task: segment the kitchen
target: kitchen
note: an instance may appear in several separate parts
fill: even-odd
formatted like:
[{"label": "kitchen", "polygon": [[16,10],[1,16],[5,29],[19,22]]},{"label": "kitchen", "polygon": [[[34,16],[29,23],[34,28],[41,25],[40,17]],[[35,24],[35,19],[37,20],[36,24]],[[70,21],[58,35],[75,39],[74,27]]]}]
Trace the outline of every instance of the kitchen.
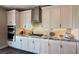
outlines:
[{"label": "kitchen", "polygon": [[[32,54],[32,53],[39,54],[79,54],[79,24],[78,26],[79,20],[78,21],[79,17],[79,6],[77,5],[52,5],[54,6],[50,5],[34,5],[36,6],[32,5],[18,6],[19,5],[12,6],[2,5],[0,9],[0,23],[1,21],[0,25],[1,29],[0,27],[0,38],[1,36],[0,43],[0,47],[1,51],[9,46],[10,47],[14,49],[22,50],[26,52],[28,52]],[[27,6],[27,10],[26,8]]]}]

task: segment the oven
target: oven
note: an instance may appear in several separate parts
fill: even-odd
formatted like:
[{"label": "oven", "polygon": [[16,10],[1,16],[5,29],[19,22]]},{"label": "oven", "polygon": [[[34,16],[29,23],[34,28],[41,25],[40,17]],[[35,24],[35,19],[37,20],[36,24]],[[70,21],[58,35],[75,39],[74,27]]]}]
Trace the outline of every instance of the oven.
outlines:
[{"label": "oven", "polygon": [[13,25],[8,25],[8,39],[9,41],[13,41],[13,39],[15,35],[16,27]]}]

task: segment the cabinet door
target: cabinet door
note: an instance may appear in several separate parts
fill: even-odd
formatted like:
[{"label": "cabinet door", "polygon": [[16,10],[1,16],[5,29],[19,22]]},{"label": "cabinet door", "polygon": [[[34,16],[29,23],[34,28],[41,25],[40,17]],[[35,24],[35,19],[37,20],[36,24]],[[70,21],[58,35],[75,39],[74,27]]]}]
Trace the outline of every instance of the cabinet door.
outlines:
[{"label": "cabinet door", "polygon": [[48,39],[41,39],[40,42],[40,54],[48,54]]},{"label": "cabinet door", "polygon": [[39,53],[40,45],[39,40],[41,39],[37,38],[34,38],[34,51],[35,53]]},{"label": "cabinet door", "polygon": [[24,11],[20,12],[20,27],[21,27],[24,28],[22,27],[26,28],[30,28],[32,26],[31,23],[31,10],[27,10],[29,11]]},{"label": "cabinet door", "polygon": [[72,10],[73,14],[73,18],[72,16],[73,20],[73,28],[79,28],[79,6],[73,6],[73,12]]},{"label": "cabinet door", "polygon": [[28,51],[28,42],[27,44],[28,40],[26,37],[22,37],[22,43],[21,41],[22,46],[22,50]]},{"label": "cabinet door", "polygon": [[16,39],[17,38],[13,39],[12,46],[12,47],[16,48]]},{"label": "cabinet door", "polygon": [[50,27],[53,28],[59,28],[60,22],[60,6],[51,6],[50,15]]},{"label": "cabinet door", "polygon": [[34,52],[34,39],[33,38],[29,38],[28,43],[28,49],[30,52]]},{"label": "cabinet door", "polygon": [[25,27],[25,23],[26,21],[25,22],[26,17],[26,13],[27,12],[23,11],[19,13],[20,15],[19,14],[20,18],[20,26],[21,28]]},{"label": "cabinet door", "polygon": [[50,7],[43,7],[42,10],[42,24],[44,28],[49,28],[50,24]]},{"label": "cabinet door", "polygon": [[25,26],[26,24],[26,28],[29,28],[27,29],[31,28],[32,24],[31,23],[31,17],[32,19],[31,14],[31,10],[27,10],[29,11],[26,11],[26,18],[25,22],[26,20]]},{"label": "cabinet door", "polygon": [[16,44],[15,48],[22,49],[22,45],[21,44],[22,40],[18,35],[16,38],[16,43],[14,44]]},{"label": "cabinet door", "polygon": [[70,42],[62,41],[61,54],[76,54],[76,42]]},{"label": "cabinet door", "polygon": [[49,40],[48,43],[48,50],[49,54],[60,54],[60,46],[61,42],[59,41],[54,40],[56,41],[53,40]]},{"label": "cabinet door", "polygon": [[65,28],[72,28],[72,6],[61,6],[61,26]]},{"label": "cabinet door", "polygon": [[77,51],[76,51],[78,55],[79,53],[79,42],[77,42]]},{"label": "cabinet door", "polygon": [[12,10],[7,12],[7,17],[8,25],[15,25],[15,12],[16,14],[15,10]]}]

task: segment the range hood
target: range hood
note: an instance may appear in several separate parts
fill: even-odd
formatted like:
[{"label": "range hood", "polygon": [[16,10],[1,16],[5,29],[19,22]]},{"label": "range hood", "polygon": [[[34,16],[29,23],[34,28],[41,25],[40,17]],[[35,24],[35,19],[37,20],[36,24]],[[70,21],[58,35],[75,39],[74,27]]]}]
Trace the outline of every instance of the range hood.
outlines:
[{"label": "range hood", "polygon": [[42,19],[41,13],[42,15],[41,7],[36,7],[32,9],[32,23],[41,23],[42,21],[42,20],[41,17]]}]

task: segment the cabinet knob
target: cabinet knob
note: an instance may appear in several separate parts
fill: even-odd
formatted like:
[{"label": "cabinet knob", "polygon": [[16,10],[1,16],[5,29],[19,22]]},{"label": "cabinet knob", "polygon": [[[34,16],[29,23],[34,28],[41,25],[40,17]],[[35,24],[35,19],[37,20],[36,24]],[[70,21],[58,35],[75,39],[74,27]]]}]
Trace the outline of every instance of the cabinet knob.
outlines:
[{"label": "cabinet knob", "polygon": [[23,26],[26,27],[26,26],[27,25]]},{"label": "cabinet knob", "polygon": [[34,41],[31,42],[34,43]]},{"label": "cabinet knob", "polygon": [[61,24],[59,26],[61,29]]},{"label": "cabinet knob", "polygon": [[21,38],[20,41],[22,41]]},{"label": "cabinet knob", "polygon": [[61,48],[64,46],[60,45],[60,49]]},{"label": "cabinet knob", "polygon": [[50,46],[49,42],[48,45],[49,46]]}]

